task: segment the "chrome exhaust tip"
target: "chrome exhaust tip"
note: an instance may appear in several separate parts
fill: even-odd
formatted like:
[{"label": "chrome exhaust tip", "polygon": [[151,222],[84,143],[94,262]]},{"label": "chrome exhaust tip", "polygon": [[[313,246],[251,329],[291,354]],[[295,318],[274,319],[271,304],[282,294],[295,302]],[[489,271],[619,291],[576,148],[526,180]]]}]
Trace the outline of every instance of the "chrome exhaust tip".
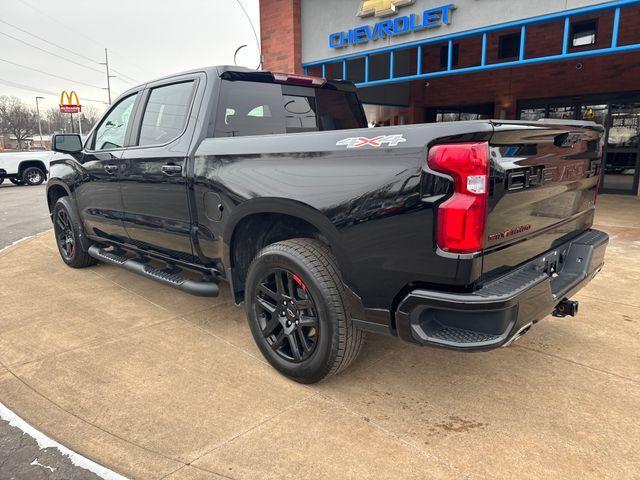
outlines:
[{"label": "chrome exhaust tip", "polygon": [[530,323],[526,325],[519,329],[513,337],[507,342],[503,345],[503,347],[507,347],[511,345],[517,340],[523,336],[529,331],[533,324],[533,322],[530,322]]}]

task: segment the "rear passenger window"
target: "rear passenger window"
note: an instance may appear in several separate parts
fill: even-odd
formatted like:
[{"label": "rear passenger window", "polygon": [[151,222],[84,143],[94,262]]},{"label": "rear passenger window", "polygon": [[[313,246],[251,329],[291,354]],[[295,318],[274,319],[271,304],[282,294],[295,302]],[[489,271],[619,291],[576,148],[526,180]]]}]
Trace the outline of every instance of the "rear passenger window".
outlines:
[{"label": "rear passenger window", "polygon": [[151,90],[147,103],[141,125],[138,145],[143,146],[165,144],[181,135],[186,125],[189,112],[194,85],[194,81],[190,81],[155,88]]},{"label": "rear passenger window", "polygon": [[228,137],[285,133],[283,110],[281,106],[282,100],[282,90],[280,85],[274,84],[251,82],[234,82],[230,83],[224,82],[226,87],[223,91],[216,121],[215,137]]},{"label": "rear passenger window", "polygon": [[292,133],[361,128],[367,127],[356,93],[351,92],[328,89],[320,89],[303,86],[241,81],[224,81],[215,125],[215,137],[226,137]]}]

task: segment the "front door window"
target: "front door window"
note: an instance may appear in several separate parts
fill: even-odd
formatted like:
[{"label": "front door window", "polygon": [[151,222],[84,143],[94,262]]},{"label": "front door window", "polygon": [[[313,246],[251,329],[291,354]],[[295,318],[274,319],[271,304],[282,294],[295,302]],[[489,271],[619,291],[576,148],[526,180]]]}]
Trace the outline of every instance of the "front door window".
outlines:
[{"label": "front door window", "polygon": [[123,148],[129,121],[130,121],[137,94],[134,94],[120,101],[111,111],[96,130],[93,143],[93,150],[108,150]]}]

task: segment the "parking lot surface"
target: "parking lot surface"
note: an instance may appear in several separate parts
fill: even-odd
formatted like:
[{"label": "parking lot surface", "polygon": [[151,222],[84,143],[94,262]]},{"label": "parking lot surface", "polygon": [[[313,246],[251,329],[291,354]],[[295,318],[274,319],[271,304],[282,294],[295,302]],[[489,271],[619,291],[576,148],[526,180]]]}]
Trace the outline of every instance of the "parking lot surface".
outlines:
[{"label": "parking lot surface", "polygon": [[0,250],[16,241],[51,228],[51,221],[48,214],[45,185],[35,187],[17,186],[12,185],[8,180],[0,184]]},{"label": "parking lot surface", "polygon": [[316,386],[302,386],[280,376],[265,363],[251,337],[242,308],[234,306],[226,288],[216,300],[191,297],[106,264],[82,270],[67,269],[59,259],[50,231],[0,253],[0,401],[42,432],[83,455],[130,478],[166,479],[437,478],[552,478],[556,479],[599,478],[634,479],[640,470],[640,423],[640,228],[640,198],[602,196],[596,226],[612,235],[605,270],[578,296],[581,310],[578,318],[546,318],[511,348],[472,354],[412,346],[390,337],[369,335],[361,356],[346,372]]}]

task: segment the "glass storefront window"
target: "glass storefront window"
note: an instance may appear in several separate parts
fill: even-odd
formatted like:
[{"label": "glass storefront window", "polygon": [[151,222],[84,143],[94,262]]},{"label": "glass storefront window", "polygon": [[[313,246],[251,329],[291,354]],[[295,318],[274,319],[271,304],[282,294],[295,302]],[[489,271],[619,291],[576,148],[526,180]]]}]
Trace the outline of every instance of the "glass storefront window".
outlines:
[{"label": "glass storefront window", "polygon": [[610,128],[609,133],[609,145],[617,147],[627,147],[631,148],[638,147],[640,131],[640,108],[635,108],[628,106],[612,105],[612,111]]},{"label": "glass storefront window", "polygon": [[608,141],[606,152],[604,183],[604,188],[610,191],[626,193],[633,193],[637,180],[637,170],[640,141],[640,105],[626,104],[628,105],[612,104],[609,122]]},{"label": "glass storefront window", "polygon": [[640,103],[585,103],[578,105],[570,105],[559,103],[545,105],[541,102],[533,101],[528,105],[520,108],[519,115],[520,120],[534,121],[544,118],[563,120],[571,120],[576,119],[588,121],[592,121],[605,127],[607,142],[605,146],[604,171],[602,187],[605,192],[635,194],[640,180]]},{"label": "glass storefront window", "polygon": [[494,104],[479,104],[477,105],[468,105],[457,107],[442,108],[435,110],[435,122],[442,122],[463,121],[492,119],[494,110]]},{"label": "glass storefront window", "polygon": [[436,118],[436,122],[440,123],[445,122],[450,122],[459,121],[460,119],[460,112],[438,112]]},{"label": "glass storefront window", "polygon": [[598,124],[604,125],[608,114],[608,105],[582,105],[580,112],[580,119],[588,121],[593,121]]},{"label": "glass storefront window", "polygon": [[574,106],[551,106],[549,109],[549,113],[548,118],[552,119],[556,119],[573,120],[575,117],[575,110],[576,110]]},{"label": "glass storefront window", "polygon": [[528,109],[522,109],[520,113],[520,119],[527,121],[535,121],[546,118],[546,108],[532,108]]},{"label": "glass storefront window", "polygon": [[482,120],[491,118],[490,116],[485,114],[479,113],[470,113],[462,112],[460,115],[460,120],[464,121],[469,120]]}]

